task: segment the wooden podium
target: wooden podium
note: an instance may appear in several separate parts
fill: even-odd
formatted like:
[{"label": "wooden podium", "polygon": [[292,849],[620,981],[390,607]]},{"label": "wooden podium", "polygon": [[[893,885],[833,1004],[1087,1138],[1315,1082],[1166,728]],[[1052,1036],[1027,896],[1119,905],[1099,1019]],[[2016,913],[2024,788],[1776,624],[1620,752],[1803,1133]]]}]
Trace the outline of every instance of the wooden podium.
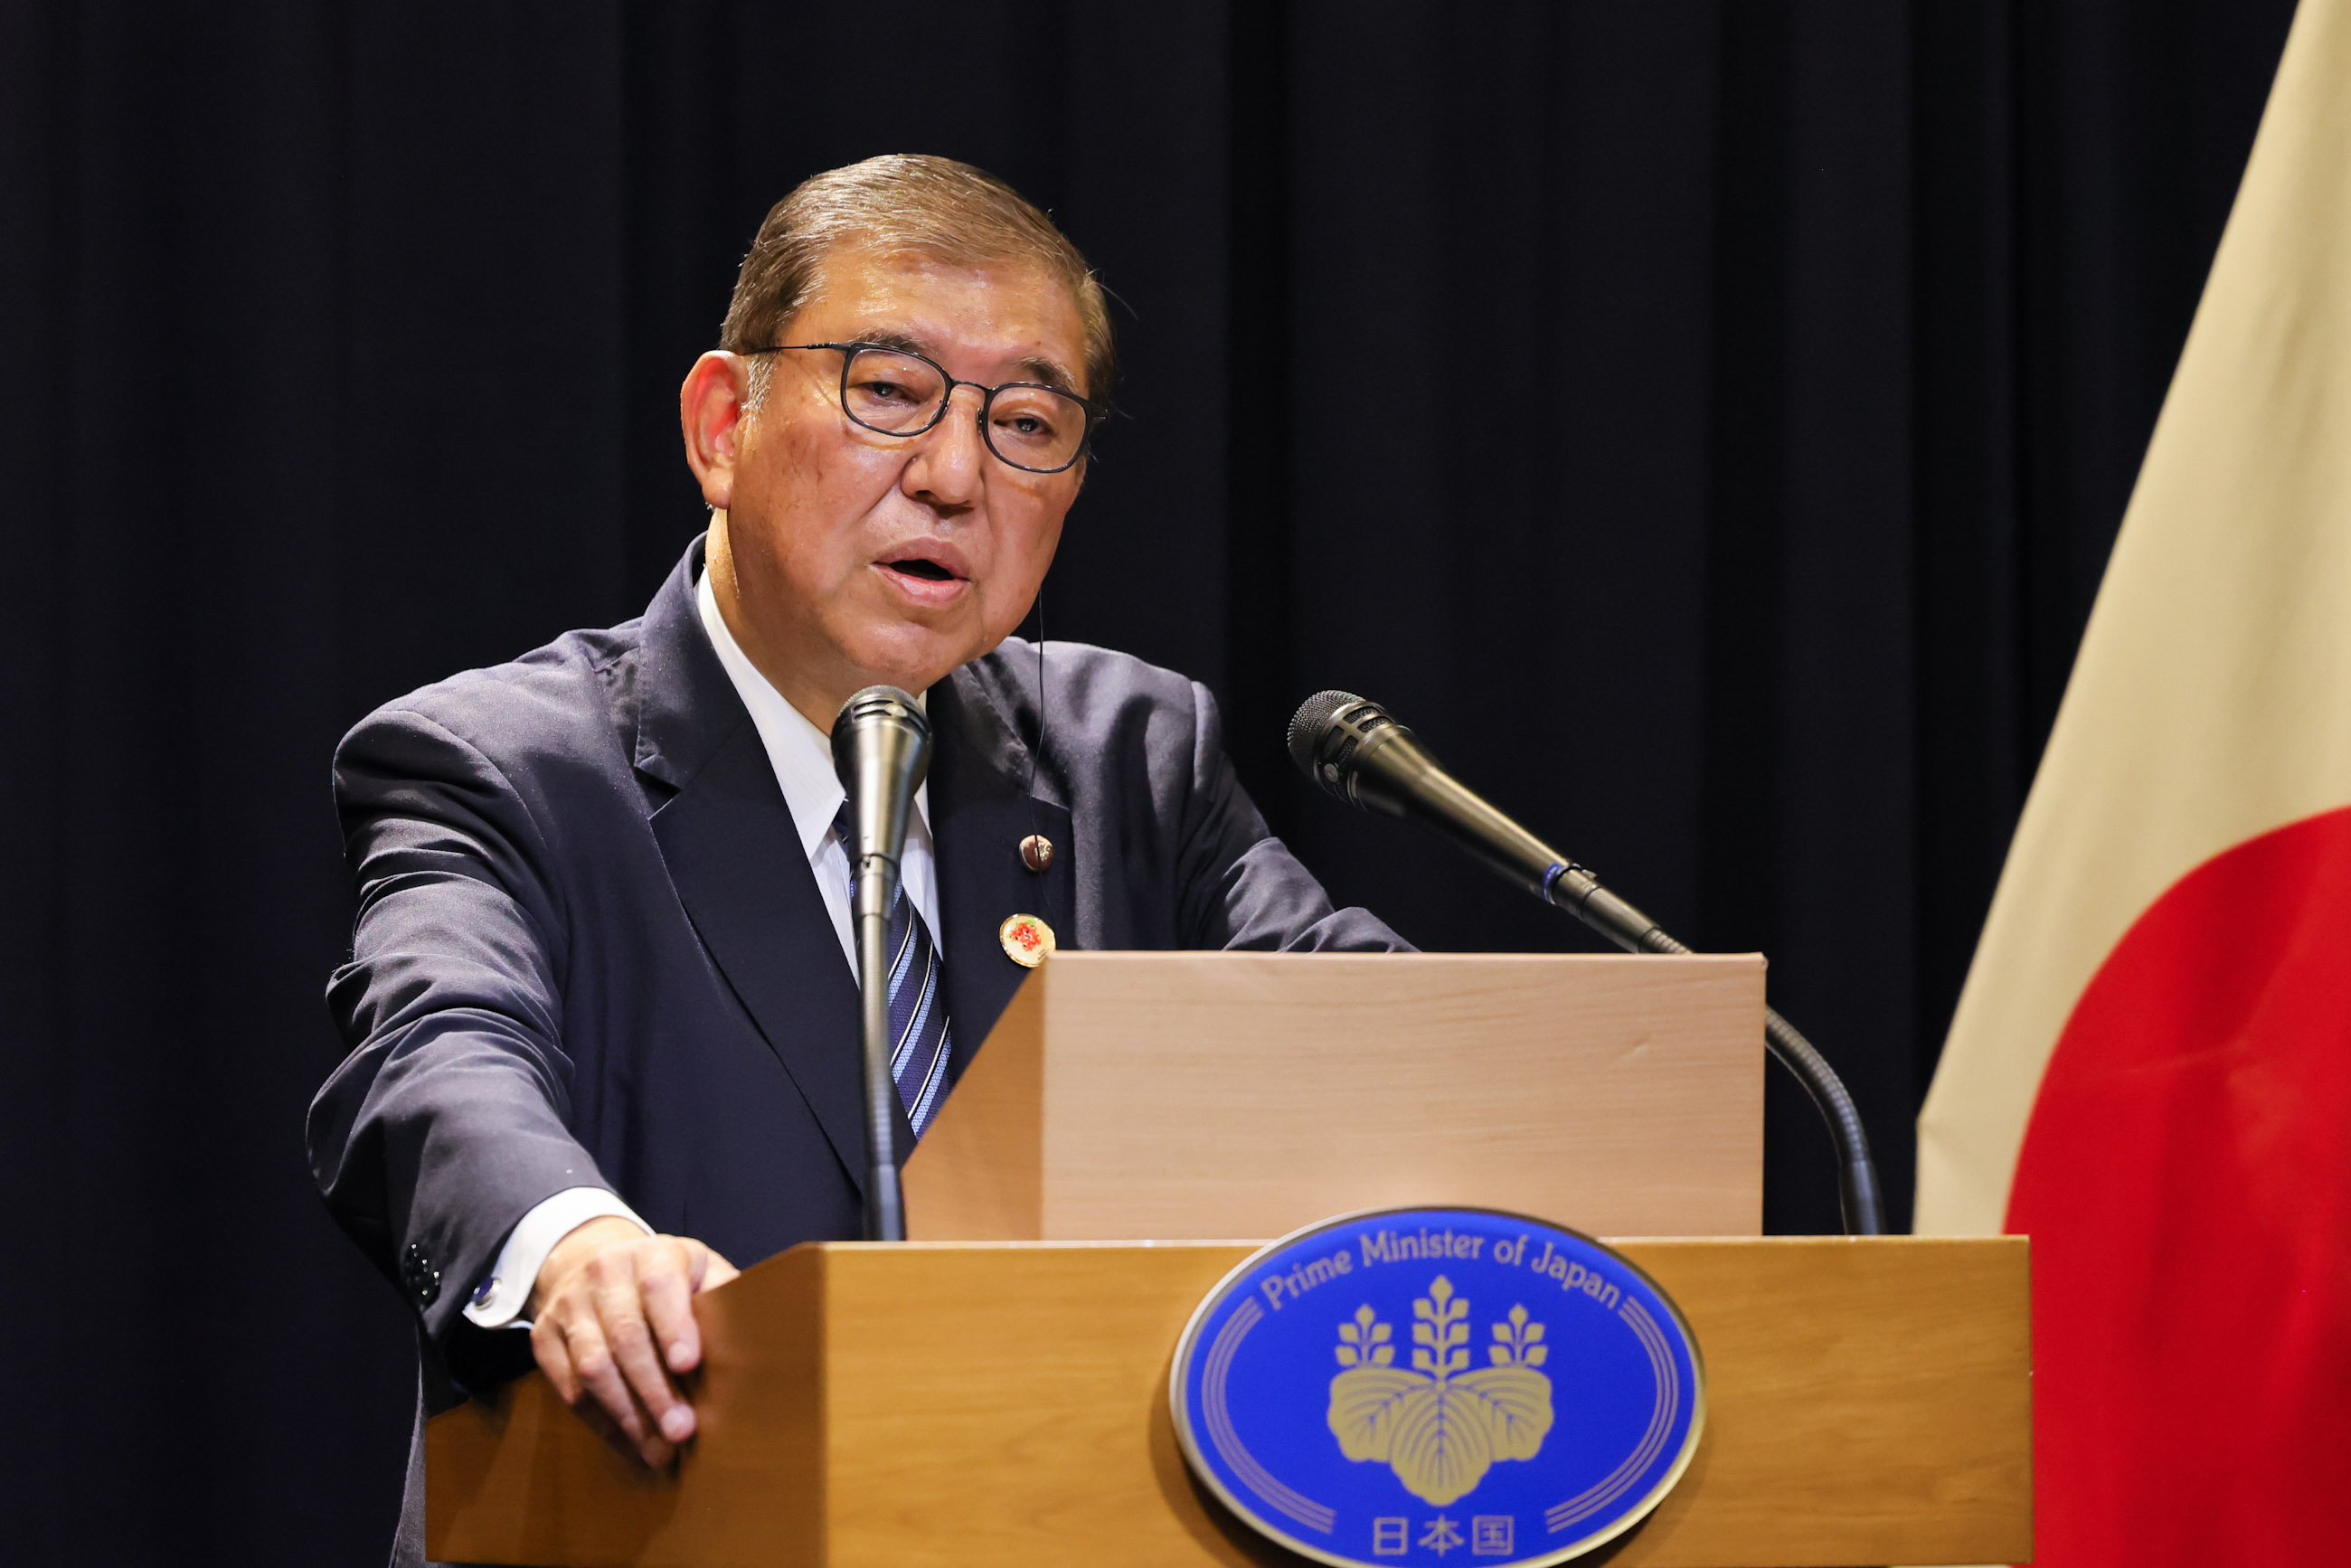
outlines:
[{"label": "wooden podium", "polygon": [[1594,1234],[1751,1236],[1761,1232],[1764,972],[1761,956],[1606,956],[1071,953],[1058,956],[1024,983],[904,1171],[910,1236],[926,1239],[1270,1239],[1351,1209],[1437,1202],[1516,1209]]},{"label": "wooden podium", "polygon": [[905,1171],[913,1244],[811,1244],[767,1261],[697,1301],[708,1348],[693,1388],[701,1433],[673,1471],[652,1475],[603,1448],[535,1375],[429,1426],[427,1550],[438,1561],[597,1566],[1300,1563],[1232,1520],[1189,1479],[1167,1419],[1166,1377],[1176,1337],[1195,1306],[1253,1242],[1344,1210],[1396,1204],[1485,1204],[1611,1235],[1681,1305],[1706,1358],[1710,1411],[1692,1468],[1652,1518],[1591,1561],[1701,1565],[2022,1563],[2032,1555],[2029,1258],[2024,1239],[1760,1238],[1762,963],[1755,958],[1066,954],[1028,980]]}]

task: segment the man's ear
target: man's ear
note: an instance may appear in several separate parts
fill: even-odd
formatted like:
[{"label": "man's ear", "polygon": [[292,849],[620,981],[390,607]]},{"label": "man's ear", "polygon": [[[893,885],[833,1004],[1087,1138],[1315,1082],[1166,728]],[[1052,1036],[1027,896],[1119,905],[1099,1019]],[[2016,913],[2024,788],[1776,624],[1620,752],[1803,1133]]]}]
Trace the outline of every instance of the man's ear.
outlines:
[{"label": "man's ear", "polygon": [[724,510],[732,506],[732,487],[748,388],[748,364],[741,355],[714,350],[699,356],[680,389],[680,417],[686,458],[708,506]]}]

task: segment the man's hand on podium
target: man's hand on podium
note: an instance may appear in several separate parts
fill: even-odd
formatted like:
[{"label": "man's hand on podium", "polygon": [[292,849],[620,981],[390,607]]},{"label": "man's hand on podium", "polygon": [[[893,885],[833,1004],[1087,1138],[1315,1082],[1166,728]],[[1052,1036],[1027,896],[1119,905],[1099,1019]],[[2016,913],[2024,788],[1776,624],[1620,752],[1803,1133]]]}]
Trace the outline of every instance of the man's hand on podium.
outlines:
[{"label": "man's hand on podium", "polygon": [[690,1297],[737,1277],[738,1270],[709,1247],[689,1238],[646,1234],[628,1219],[607,1217],[587,1221],[564,1236],[548,1254],[525,1310],[534,1322],[530,1337],[538,1364],[568,1406],[616,1448],[653,1467],[664,1466],[695,1429],[695,1416],[673,1380],[698,1364],[703,1350]]}]

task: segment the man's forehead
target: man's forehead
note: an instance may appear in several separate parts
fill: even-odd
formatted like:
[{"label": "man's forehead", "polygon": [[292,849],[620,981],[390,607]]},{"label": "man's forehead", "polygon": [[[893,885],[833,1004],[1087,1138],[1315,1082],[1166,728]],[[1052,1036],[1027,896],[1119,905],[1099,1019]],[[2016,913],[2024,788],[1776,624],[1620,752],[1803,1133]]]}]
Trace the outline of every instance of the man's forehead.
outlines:
[{"label": "man's forehead", "polygon": [[852,249],[829,256],[820,269],[818,288],[800,321],[830,337],[899,349],[936,360],[968,357],[1004,366],[1018,379],[1038,380],[1074,389],[1082,384],[1083,334],[1075,301],[1064,282],[1042,265],[1020,259],[959,263],[916,253],[882,253]]}]

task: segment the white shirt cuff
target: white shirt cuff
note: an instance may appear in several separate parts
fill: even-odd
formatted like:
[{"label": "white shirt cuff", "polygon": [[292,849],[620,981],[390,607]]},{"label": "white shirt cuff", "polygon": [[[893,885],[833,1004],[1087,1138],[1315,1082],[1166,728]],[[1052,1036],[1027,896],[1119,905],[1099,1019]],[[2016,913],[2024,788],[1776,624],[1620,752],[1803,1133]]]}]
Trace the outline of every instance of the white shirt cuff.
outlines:
[{"label": "white shirt cuff", "polygon": [[488,1276],[477,1288],[463,1313],[468,1321],[485,1329],[530,1325],[518,1320],[548,1255],[567,1234],[590,1220],[606,1217],[624,1218],[652,1235],[653,1228],[614,1194],[601,1187],[575,1186],[557,1193],[531,1208],[510,1232]]}]

